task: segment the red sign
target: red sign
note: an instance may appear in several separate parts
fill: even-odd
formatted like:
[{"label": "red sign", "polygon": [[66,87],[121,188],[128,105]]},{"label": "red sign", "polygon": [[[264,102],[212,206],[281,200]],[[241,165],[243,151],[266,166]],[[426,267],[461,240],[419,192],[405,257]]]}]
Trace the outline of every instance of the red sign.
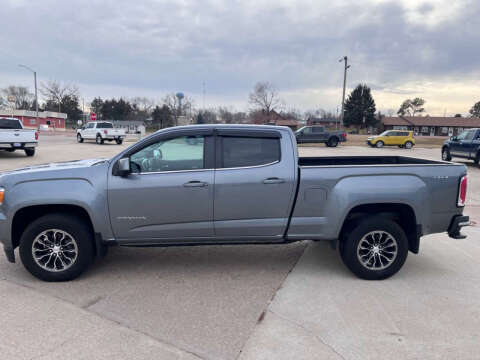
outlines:
[{"label": "red sign", "polygon": [[97,120],[97,116],[96,113],[90,113],[90,121],[95,121]]}]

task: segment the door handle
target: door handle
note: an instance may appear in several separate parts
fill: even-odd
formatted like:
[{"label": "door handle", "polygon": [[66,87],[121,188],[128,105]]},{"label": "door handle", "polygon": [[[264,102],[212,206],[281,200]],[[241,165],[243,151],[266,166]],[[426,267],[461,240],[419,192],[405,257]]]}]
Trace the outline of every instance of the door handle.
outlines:
[{"label": "door handle", "polygon": [[268,178],[263,181],[264,184],[278,184],[283,183],[286,181],[283,179],[275,177],[270,177],[272,178]]},{"label": "door handle", "polygon": [[182,185],[185,187],[204,187],[208,186],[208,183],[200,181],[190,181]]}]

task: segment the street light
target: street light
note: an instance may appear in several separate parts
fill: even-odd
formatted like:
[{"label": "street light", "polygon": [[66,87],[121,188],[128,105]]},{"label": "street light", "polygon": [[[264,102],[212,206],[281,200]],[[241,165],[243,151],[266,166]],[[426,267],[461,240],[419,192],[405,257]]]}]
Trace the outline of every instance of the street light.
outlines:
[{"label": "street light", "polygon": [[39,126],[38,117],[38,103],[37,88],[36,71],[25,65],[20,64],[17,66],[22,67],[32,72],[34,76],[35,97],[36,118],[36,125]]}]

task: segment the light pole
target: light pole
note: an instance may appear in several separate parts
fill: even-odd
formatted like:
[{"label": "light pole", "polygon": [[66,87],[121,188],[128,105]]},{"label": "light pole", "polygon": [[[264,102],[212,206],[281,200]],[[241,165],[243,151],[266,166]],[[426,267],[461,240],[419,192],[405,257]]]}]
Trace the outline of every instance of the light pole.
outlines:
[{"label": "light pole", "polygon": [[25,65],[20,64],[17,66],[22,67],[32,72],[34,76],[35,97],[35,101],[36,119],[36,125],[39,126],[38,117],[38,103],[37,88],[37,84],[36,71]]}]

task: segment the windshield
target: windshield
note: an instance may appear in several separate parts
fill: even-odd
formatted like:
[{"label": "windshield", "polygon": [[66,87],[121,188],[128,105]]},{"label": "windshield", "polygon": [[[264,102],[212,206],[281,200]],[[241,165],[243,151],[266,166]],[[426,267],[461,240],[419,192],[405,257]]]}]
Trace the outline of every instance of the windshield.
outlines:
[{"label": "windshield", "polygon": [[19,120],[15,119],[0,119],[0,129],[22,129],[22,126]]},{"label": "windshield", "polygon": [[97,124],[97,128],[107,129],[108,128],[113,128],[113,124],[104,122],[105,123],[99,123]]},{"label": "windshield", "polygon": [[383,132],[378,136],[385,136],[391,131],[385,131]]},{"label": "windshield", "polygon": [[295,132],[298,133],[302,131],[302,130],[306,128],[306,126],[304,126],[302,127]]}]

